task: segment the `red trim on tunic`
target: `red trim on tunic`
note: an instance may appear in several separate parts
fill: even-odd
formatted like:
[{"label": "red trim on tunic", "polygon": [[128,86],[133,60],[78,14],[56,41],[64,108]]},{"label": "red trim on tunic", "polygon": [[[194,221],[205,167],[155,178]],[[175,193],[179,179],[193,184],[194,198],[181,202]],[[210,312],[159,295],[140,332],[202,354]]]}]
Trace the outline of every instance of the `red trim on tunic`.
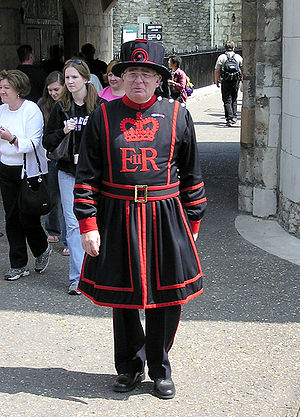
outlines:
[{"label": "red trim on tunic", "polygon": [[206,197],[202,198],[202,199],[190,202],[185,202],[184,205],[185,207],[189,206],[193,206],[196,205],[201,204],[207,201],[207,198]]},{"label": "red trim on tunic", "polygon": [[153,213],[154,236],[155,250],[156,268],[156,272],[157,290],[166,290],[171,289],[182,288],[192,283],[201,278],[202,274],[201,266],[200,262],[194,241],[193,237],[188,226],[182,207],[182,205],[179,206],[181,215],[190,240],[191,241],[194,253],[199,269],[199,273],[194,277],[186,280],[182,283],[170,285],[161,285],[159,272],[158,261],[158,245],[156,221],[156,214],[155,203],[152,203]]},{"label": "red trim on tunic", "polygon": [[127,106],[135,110],[140,110],[145,109],[151,106],[155,103],[156,99],[156,95],[154,95],[145,103],[140,104],[136,103],[129,99],[127,95],[124,95],[122,98],[123,103]]},{"label": "red trim on tunic", "polygon": [[104,120],[105,126],[106,136],[106,140],[107,156],[108,162],[109,176],[111,182],[112,180],[112,166],[111,161],[110,144],[109,140],[110,136],[109,131],[109,126],[107,114],[106,109],[104,103],[102,103],[101,106],[103,113]]},{"label": "red trim on tunic", "polygon": [[156,275],[157,289],[159,286],[160,280],[159,267],[158,258],[159,260],[158,253],[158,247],[157,228],[157,220],[156,209],[156,205],[153,201],[152,205],[153,219],[154,238],[155,252],[155,259],[156,271]]},{"label": "red trim on tunic", "polygon": [[172,122],[172,130],[171,143],[169,160],[167,166],[168,164],[167,179],[167,184],[170,184],[171,172],[171,161],[173,157],[175,147],[176,133],[176,128],[177,118],[179,106],[179,101],[175,101],[174,104],[174,108]]},{"label": "red trim on tunic", "polygon": [[75,184],[74,187],[74,189],[84,189],[93,191],[98,192],[99,192],[99,189],[91,186],[90,185],[82,184]]},{"label": "red trim on tunic", "polygon": [[198,233],[200,228],[201,220],[195,221],[190,220],[190,222],[193,234],[194,234]]},{"label": "red trim on tunic", "polygon": [[87,217],[89,218],[82,219],[78,221],[79,224],[80,234],[86,233],[90,231],[97,230],[98,230],[97,221],[96,217]]},{"label": "red trim on tunic", "polygon": [[85,282],[89,284],[93,285],[94,288],[97,289],[112,291],[127,292],[132,292],[134,291],[133,288],[127,287],[129,288],[123,287],[118,287],[99,285],[95,284],[95,282],[90,280],[89,280],[83,276],[81,277],[81,281]]},{"label": "red trim on tunic", "polygon": [[130,236],[130,226],[129,221],[130,217],[130,206],[129,201],[126,201],[126,223],[127,237],[128,253],[128,257],[130,276],[131,286],[133,289],[133,276],[132,272],[131,255]]},{"label": "red trim on tunic", "polygon": [[[100,285],[96,285],[95,282],[86,278],[85,279],[84,273],[85,265],[88,254],[85,254],[83,262],[80,276],[80,280],[89,284],[93,285],[94,288],[99,289],[111,291],[130,292],[134,292],[132,274],[131,275],[131,287],[125,288],[127,287],[117,287]],[[130,261],[130,256],[129,258],[129,263]],[[131,267],[131,262],[130,264],[130,269]],[[129,249],[130,251],[130,246]]]},{"label": "red trim on tunic", "polygon": [[143,305],[146,305],[147,301],[147,279],[146,256],[146,221],[145,208],[144,204],[139,203],[137,208],[138,224],[138,231],[139,249],[140,259],[141,275],[142,297]]},{"label": "red trim on tunic", "polygon": [[94,304],[104,306],[115,308],[137,309],[148,309],[153,308],[164,307],[187,304],[190,300],[198,296],[203,293],[203,288],[197,292],[192,294],[185,299],[183,300],[176,301],[158,304],[144,305],[146,306],[138,305],[127,305],[108,303],[100,302],[96,301],[89,295],[82,290],[80,288],[79,291],[93,302]]},{"label": "red trim on tunic", "polygon": [[74,203],[92,204],[96,206],[98,205],[98,202],[94,200],[85,199],[77,198],[79,199],[74,199]]},{"label": "red trim on tunic", "polygon": [[202,182],[198,184],[193,186],[182,189],[181,192],[191,191],[196,190],[204,186],[204,182]]}]

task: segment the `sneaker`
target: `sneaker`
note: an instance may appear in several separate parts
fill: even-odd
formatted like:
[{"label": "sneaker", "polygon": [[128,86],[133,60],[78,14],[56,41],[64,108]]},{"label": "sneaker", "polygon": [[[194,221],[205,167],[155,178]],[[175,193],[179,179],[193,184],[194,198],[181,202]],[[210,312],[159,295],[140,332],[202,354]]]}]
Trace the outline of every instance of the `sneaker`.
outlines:
[{"label": "sneaker", "polygon": [[27,276],[30,274],[29,270],[25,267],[21,267],[23,268],[10,268],[8,272],[6,273],[4,278],[7,280],[11,281],[19,279],[20,277]]},{"label": "sneaker", "polygon": [[49,244],[46,250],[43,254],[36,258],[35,263],[35,271],[39,273],[41,273],[45,271],[49,263],[49,260],[52,249],[50,245]]},{"label": "sneaker", "polygon": [[68,294],[71,295],[81,295],[81,292],[77,290],[78,283],[76,282],[72,282],[74,283],[71,283],[68,290]]},{"label": "sneaker", "polygon": [[232,123],[229,119],[226,123],[227,128],[228,127],[231,127],[232,125]]}]

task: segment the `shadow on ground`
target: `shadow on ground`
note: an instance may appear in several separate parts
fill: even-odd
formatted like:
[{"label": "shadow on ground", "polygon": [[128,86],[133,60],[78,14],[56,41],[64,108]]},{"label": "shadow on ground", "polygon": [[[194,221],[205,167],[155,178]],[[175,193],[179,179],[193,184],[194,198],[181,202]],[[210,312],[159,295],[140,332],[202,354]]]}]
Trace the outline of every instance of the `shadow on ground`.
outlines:
[{"label": "shadow on ground", "polygon": [[58,399],[87,404],[82,398],[92,399],[93,398],[101,398],[125,401],[132,395],[139,395],[151,392],[153,385],[151,381],[146,381],[139,385],[137,389],[127,393],[115,393],[110,389],[116,376],[107,374],[98,374],[74,371],[70,371],[63,368],[41,368],[19,367],[0,367],[0,392],[9,394],[24,393],[45,397]]}]

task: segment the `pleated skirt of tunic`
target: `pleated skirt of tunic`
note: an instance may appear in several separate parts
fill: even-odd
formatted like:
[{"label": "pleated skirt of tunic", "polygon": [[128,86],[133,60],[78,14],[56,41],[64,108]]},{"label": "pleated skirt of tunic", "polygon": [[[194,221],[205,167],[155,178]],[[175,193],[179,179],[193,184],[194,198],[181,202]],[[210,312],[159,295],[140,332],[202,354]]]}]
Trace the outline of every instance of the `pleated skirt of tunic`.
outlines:
[{"label": "pleated skirt of tunic", "polygon": [[190,299],[202,293],[202,272],[199,258],[190,225],[179,197],[144,203],[136,203],[132,201],[101,196],[99,201],[98,224],[101,240],[99,256],[93,257],[86,255],[83,264],[79,287],[80,291],[92,300],[96,304],[122,308],[136,308],[140,309],[161,307],[187,303]]}]

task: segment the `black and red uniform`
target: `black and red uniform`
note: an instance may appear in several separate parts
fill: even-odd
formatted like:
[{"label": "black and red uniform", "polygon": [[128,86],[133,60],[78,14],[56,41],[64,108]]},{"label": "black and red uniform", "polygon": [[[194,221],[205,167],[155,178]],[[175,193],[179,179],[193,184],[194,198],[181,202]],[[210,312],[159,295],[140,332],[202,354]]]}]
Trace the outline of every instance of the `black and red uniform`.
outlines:
[{"label": "black and red uniform", "polygon": [[[202,293],[202,271],[193,236],[198,230],[206,205],[206,200],[192,119],[185,106],[176,101],[154,97],[140,106],[126,97],[101,104],[90,116],[82,141],[74,191],[74,208],[82,233],[98,229],[101,237],[100,253],[97,257],[85,256],[78,289],[96,304],[114,307],[116,358],[116,366],[119,373],[131,371],[136,365],[124,360],[129,351],[124,352],[124,343],[132,342],[135,357],[142,346],[143,336],[138,324],[128,324],[128,333],[123,335],[117,330],[130,321],[128,309],[160,310],[168,316],[171,311],[177,311],[174,323],[170,325],[166,324],[163,332],[169,333],[162,342],[166,353],[170,347],[179,321],[180,305]],[[163,376],[161,370],[155,370],[155,364],[148,374],[153,378]],[[152,327],[160,319],[153,310]],[[147,356],[148,364],[151,354],[148,350]],[[133,336],[138,331],[139,336]]]}]

